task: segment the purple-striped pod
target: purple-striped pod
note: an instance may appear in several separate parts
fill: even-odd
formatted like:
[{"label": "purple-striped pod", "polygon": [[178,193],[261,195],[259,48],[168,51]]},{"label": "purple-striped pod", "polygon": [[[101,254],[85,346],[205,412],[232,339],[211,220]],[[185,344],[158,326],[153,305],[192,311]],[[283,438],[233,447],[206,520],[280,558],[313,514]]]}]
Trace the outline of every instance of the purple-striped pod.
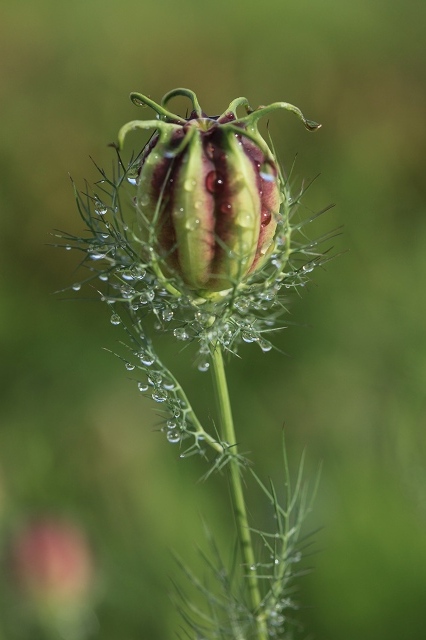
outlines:
[{"label": "purple-striped pod", "polygon": [[[221,116],[208,118],[202,110],[194,93],[186,89],[176,89],[165,95],[160,105],[138,93],[131,93],[131,100],[138,105],[149,106],[157,112],[157,120],[128,122],[119,132],[119,147],[129,131],[137,128],[157,130],[142,152],[138,172],[136,206],[145,238],[154,245],[162,260],[161,272],[178,274],[187,286],[204,296],[236,286],[263,265],[268,256],[273,250],[277,225],[280,219],[281,189],[279,169],[274,155],[258,131],[258,120],[276,109],[282,108],[296,112],[308,129],[313,130],[321,126],[306,119],[297,107],[281,102],[252,110],[245,98],[235,99]],[[187,120],[166,110],[167,102],[179,94],[190,98],[193,109]],[[238,117],[236,111],[239,106],[246,107],[246,115]]]}]

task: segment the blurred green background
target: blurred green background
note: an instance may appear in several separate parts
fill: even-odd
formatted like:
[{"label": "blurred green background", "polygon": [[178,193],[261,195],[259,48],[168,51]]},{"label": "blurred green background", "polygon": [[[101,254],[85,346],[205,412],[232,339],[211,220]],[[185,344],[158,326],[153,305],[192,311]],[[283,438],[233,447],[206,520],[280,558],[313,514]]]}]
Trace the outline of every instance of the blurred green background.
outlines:
[{"label": "blurred green background", "polygon": [[[358,0],[357,4],[332,0],[255,1],[89,0],[65,3],[52,0],[3,0],[0,23],[1,178],[0,327],[1,352],[0,505],[2,556],[17,525],[33,513],[67,515],[88,532],[98,567],[95,606],[102,640],[172,639],[178,622],[167,594],[177,571],[170,549],[197,565],[196,543],[203,545],[201,515],[227,545],[231,526],[224,479],[212,478],[205,484],[196,482],[205,470],[202,460],[180,460],[178,450],[155,431],[155,406],[139,397],[120,363],[102,348],[113,348],[118,335],[101,303],[64,300],[51,294],[76,280],[77,255],[47,247],[52,229],[81,232],[68,174],[81,186],[97,177],[89,156],[109,168],[113,154],[107,147],[123,123],[141,115],[127,98],[132,89],[158,99],[171,88],[184,85],[196,91],[206,112],[219,114],[235,96],[246,95],[253,106],[286,99],[324,126],[317,134],[308,134],[291,114],[275,114],[269,125],[283,165],[289,169],[297,153],[296,176],[309,180],[320,173],[305,202],[315,210],[335,201],[337,205],[311,233],[345,225],[335,251],[350,250],[313,275],[313,282],[291,308],[292,325],[280,334],[277,342],[290,358],[248,345],[228,368],[242,450],[251,452],[259,475],[279,479],[281,430],[284,423],[293,466],[306,447],[312,475],[322,459],[324,470],[312,525],[320,525],[313,573],[301,579],[299,596],[306,636],[320,640],[396,640],[422,637],[426,626],[426,448],[425,437],[426,329],[426,194],[424,173],[426,144],[425,3],[408,0]],[[208,416],[211,406],[207,374],[200,374],[182,355],[172,366]],[[1,575],[0,630],[3,640],[25,637],[10,601],[8,573]],[[263,517],[256,493],[252,498],[251,511]]]}]

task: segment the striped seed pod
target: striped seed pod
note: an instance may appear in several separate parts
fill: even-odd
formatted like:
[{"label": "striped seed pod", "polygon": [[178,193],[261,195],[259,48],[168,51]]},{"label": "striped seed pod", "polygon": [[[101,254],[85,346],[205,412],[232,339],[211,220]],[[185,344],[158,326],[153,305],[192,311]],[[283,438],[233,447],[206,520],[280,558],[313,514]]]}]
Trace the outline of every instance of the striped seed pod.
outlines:
[{"label": "striped seed pod", "polygon": [[[185,284],[202,296],[234,287],[260,268],[273,250],[282,197],[281,177],[275,156],[258,131],[258,119],[280,108],[295,112],[309,130],[313,130],[321,126],[306,119],[299,109],[287,103],[279,102],[252,110],[244,97],[233,101],[222,115],[210,118],[202,111],[194,93],[186,89],[177,89],[166,94],[160,105],[140,93],[131,93],[134,104],[152,107],[157,113],[157,120],[128,122],[119,132],[120,148],[128,131],[138,128],[155,130],[151,139],[142,152],[138,169],[136,206],[144,239],[154,245],[162,260],[160,267],[164,275],[178,274]],[[188,118],[183,118],[167,110],[166,106],[169,100],[179,94],[191,99],[193,109]],[[237,107],[245,107],[246,113],[243,117],[237,117]]]}]

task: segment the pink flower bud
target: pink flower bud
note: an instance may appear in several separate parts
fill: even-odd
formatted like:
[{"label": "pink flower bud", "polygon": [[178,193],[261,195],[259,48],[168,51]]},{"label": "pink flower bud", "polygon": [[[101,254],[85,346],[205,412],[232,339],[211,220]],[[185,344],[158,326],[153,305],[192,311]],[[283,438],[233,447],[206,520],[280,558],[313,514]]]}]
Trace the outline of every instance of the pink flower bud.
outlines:
[{"label": "pink flower bud", "polygon": [[91,553],[82,531],[72,524],[47,518],[33,522],[20,531],[12,543],[11,558],[12,569],[18,585],[24,595],[35,601],[40,601],[51,605],[60,604],[72,605],[83,600],[92,586],[93,578],[93,565]]}]

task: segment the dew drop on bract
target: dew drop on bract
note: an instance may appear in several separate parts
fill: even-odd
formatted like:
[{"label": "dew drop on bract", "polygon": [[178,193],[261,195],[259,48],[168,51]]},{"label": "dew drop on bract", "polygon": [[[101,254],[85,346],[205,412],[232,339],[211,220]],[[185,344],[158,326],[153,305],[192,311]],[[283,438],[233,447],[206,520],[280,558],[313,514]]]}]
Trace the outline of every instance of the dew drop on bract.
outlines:
[{"label": "dew drop on bract", "polygon": [[101,273],[99,276],[99,279],[104,282],[108,281],[108,275],[106,274]]},{"label": "dew drop on bract", "polygon": [[140,382],[138,382],[138,390],[141,392],[146,392],[148,389],[149,388],[147,384]]},{"label": "dew drop on bract", "polygon": [[166,401],[168,397],[168,394],[166,390],[162,389],[157,389],[152,393],[152,397],[155,401],[160,403]]},{"label": "dew drop on bract", "polygon": [[148,383],[153,386],[158,385],[160,385],[162,381],[162,376],[159,372],[151,371],[148,375]]},{"label": "dew drop on bract", "polygon": [[138,165],[134,165],[129,168],[129,169],[126,176],[128,182],[133,185],[136,185],[139,174],[140,166]]},{"label": "dew drop on bract", "polygon": [[162,311],[161,316],[162,314],[162,319],[166,322],[168,322],[172,320],[174,313],[171,309],[167,308],[164,308]]},{"label": "dew drop on bract", "polygon": [[65,250],[68,251],[72,249],[73,248],[69,245],[65,245]]},{"label": "dew drop on bract", "polygon": [[171,419],[170,418],[167,422],[167,429],[172,430],[176,429],[176,421]]},{"label": "dew drop on bract", "polygon": [[268,341],[262,338],[258,341],[258,343],[262,351],[266,353],[267,352],[269,352],[272,348],[272,344]]},{"label": "dew drop on bract", "polygon": [[81,283],[76,283],[72,285],[72,289],[75,291],[79,291],[81,288]]},{"label": "dew drop on bract", "polygon": [[125,366],[128,371],[133,371],[135,369],[135,365],[133,363],[127,362],[126,361]]},{"label": "dew drop on bract", "polygon": [[188,340],[190,336],[189,335],[185,328],[176,328],[175,330],[174,328],[173,334],[178,340],[182,340],[183,341]]},{"label": "dew drop on bract", "polygon": [[111,324],[115,325],[119,325],[121,323],[121,319],[120,318],[117,314],[113,314],[110,320]]},{"label": "dew drop on bract", "polygon": [[155,297],[155,293],[154,291],[150,289],[146,289],[146,290],[141,292],[139,299],[140,304],[148,304],[148,303],[153,301]]},{"label": "dew drop on bract", "polygon": [[107,209],[106,205],[99,200],[96,200],[95,205],[95,213],[98,215],[103,216],[107,213],[108,209]]},{"label": "dew drop on bract", "polygon": [[180,440],[180,435],[179,431],[175,430],[171,430],[167,432],[167,440],[171,443],[178,443]]},{"label": "dew drop on bract", "polygon": [[140,360],[142,364],[146,366],[150,366],[154,363],[155,359],[151,354],[145,352],[141,352],[139,355]]},{"label": "dew drop on bract", "polygon": [[255,333],[247,330],[248,331],[243,331],[241,335],[242,335],[242,340],[247,343],[251,343],[257,341],[257,337]]},{"label": "dew drop on bract", "polygon": [[210,366],[210,363],[207,361],[201,361],[198,365],[198,367],[197,367],[200,372],[207,372]]}]

